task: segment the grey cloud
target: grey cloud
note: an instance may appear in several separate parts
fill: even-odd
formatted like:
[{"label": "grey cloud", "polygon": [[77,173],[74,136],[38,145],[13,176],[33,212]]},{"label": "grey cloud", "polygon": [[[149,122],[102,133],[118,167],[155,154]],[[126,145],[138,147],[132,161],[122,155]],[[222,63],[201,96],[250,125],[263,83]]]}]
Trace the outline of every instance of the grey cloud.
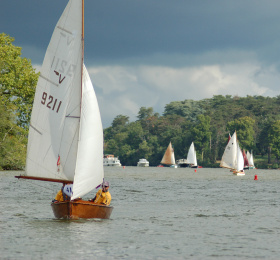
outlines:
[{"label": "grey cloud", "polygon": [[[107,127],[118,114],[128,115],[134,121],[140,106],[153,107],[156,112],[162,113],[166,104],[175,100],[211,98],[213,94],[248,95],[279,95],[280,45],[279,14],[280,2],[275,0],[260,1],[250,0],[237,0],[233,1],[217,0],[206,1],[202,0],[109,0],[101,1],[85,0],[85,63],[90,71],[100,105],[103,123]],[[1,2],[0,15],[0,30],[16,38],[15,44],[23,47],[23,56],[31,59],[34,65],[41,64],[53,30],[68,0],[10,0]]]}]

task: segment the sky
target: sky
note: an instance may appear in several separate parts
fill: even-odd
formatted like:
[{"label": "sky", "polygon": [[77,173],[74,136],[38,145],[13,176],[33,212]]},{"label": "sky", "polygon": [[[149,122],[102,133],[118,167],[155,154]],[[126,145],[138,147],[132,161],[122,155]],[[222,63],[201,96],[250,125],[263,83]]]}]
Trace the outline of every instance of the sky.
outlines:
[{"label": "sky", "polygon": [[[162,114],[166,105],[173,101],[183,101],[187,99],[199,100],[219,95],[229,95],[242,97],[259,95],[272,97],[280,95],[280,0],[274,0],[148,0],[85,0],[85,62],[96,92],[104,128],[109,127],[116,116],[124,115],[129,117],[130,122],[136,121],[140,107],[152,107],[155,112]],[[1,2],[0,13],[0,31],[15,38],[15,45],[22,47],[22,56],[31,59],[33,66],[39,70],[54,28],[67,3],[67,0],[10,0]]]}]

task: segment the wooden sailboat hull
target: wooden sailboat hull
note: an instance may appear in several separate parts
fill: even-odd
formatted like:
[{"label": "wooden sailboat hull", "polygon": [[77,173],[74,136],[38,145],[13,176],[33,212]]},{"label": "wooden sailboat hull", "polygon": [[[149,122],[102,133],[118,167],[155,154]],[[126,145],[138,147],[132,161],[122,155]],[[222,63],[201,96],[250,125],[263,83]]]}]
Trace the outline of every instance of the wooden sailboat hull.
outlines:
[{"label": "wooden sailboat hull", "polygon": [[244,170],[243,172],[234,170],[233,173],[235,175],[240,176],[244,176],[245,174]]},{"label": "wooden sailboat hull", "polygon": [[81,200],[77,200],[79,201],[72,201],[62,202],[52,203],[51,206],[55,217],[58,218],[71,219],[86,218],[84,219],[90,218],[109,219],[113,209],[113,207],[104,205],[95,204],[92,202]]}]

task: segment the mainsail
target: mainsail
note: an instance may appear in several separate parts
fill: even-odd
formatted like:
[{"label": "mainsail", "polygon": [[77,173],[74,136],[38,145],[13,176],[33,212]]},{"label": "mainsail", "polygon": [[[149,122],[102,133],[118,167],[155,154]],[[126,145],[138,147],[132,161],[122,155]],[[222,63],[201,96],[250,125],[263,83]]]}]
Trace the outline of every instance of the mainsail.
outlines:
[{"label": "mainsail", "polygon": [[249,167],[255,167],[254,164],[253,155],[252,151],[251,154],[248,150],[246,154],[246,155],[248,159]]},{"label": "mainsail", "polygon": [[237,143],[237,157],[236,164],[234,168],[235,170],[239,172],[239,171],[243,171],[244,167],[244,158],[240,147],[238,141]]},{"label": "mainsail", "polygon": [[103,136],[101,120],[97,102],[93,87],[86,69],[83,65],[83,20],[82,13],[83,5],[81,1],[70,0],[56,26],[46,52],[36,90],[31,119],[29,131],[28,146],[26,166],[26,175],[35,177],[74,181],[72,199],[82,196],[97,186],[101,184],[104,176],[103,167]]},{"label": "mainsail", "polygon": [[170,165],[175,165],[175,159],[174,150],[173,150],[171,142],[170,142],[164,155],[161,161],[161,164]]},{"label": "mainsail", "polygon": [[193,141],[189,149],[187,157],[187,163],[191,164],[193,166],[197,166],[197,160],[196,153]]},{"label": "mainsail", "polygon": [[228,142],[221,160],[220,167],[232,169],[235,169],[235,167],[237,164],[237,143],[236,132],[234,132],[234,133]]}]

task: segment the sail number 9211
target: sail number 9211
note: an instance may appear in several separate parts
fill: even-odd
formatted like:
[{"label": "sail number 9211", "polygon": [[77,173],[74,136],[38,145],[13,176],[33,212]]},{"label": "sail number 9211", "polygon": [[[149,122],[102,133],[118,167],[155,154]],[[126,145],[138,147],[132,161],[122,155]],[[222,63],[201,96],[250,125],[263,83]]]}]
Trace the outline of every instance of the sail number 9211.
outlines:
[{"label": "sail number 9211", "polygon": [[45,92],[43,92],[42,97],[41,104],[46,105],[49,109],[54,110],[57,114],[59,110],[61,105],[62,101],[57,102],[59,101],[56,99],[54,99],[54,97],[50,95],[49,95]]}]

